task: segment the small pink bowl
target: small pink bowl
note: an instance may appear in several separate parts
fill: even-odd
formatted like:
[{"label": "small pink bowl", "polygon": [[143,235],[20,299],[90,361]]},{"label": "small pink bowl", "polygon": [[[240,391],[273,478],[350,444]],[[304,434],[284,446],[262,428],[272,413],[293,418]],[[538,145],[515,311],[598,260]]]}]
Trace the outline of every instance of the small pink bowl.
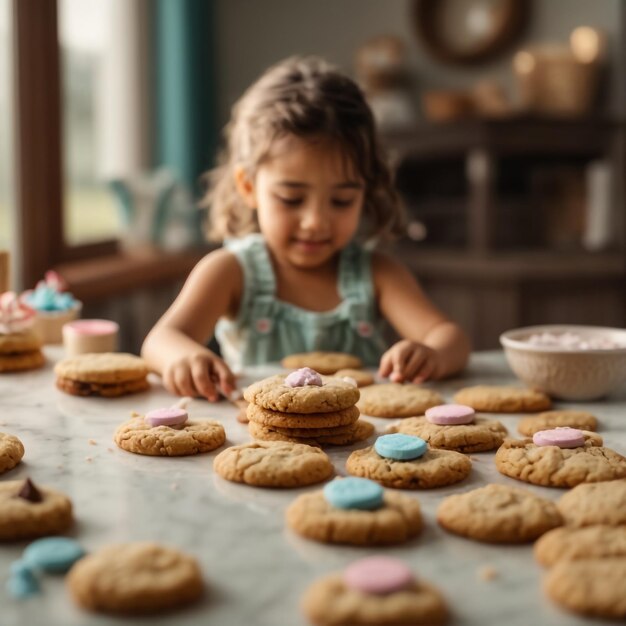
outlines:
[{"label": "small pink bowl", "polygon": [[109,320],[97,319],[83,319],[66,323],[63,327],[63,341],[67,356],[74,356],[79,354],[92,353],[115,352],[118,346],[119,325],[115,322]]}]

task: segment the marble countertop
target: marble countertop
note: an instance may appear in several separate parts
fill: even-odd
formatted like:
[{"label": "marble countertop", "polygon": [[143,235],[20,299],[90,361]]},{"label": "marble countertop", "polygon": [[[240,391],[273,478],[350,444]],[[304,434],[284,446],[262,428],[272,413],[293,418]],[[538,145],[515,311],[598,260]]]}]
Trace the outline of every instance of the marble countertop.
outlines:
[{"label": "marble countertop", "polygon": [[[358,558],[380,552],[403,559],[421,576],[441,588],[453,613],[452,625],[559,626],[594,623],[567,614],[551,603],[541,591],[542,570],[533,560],[531,546],[494,546],[471,541],[445,533],[435,522],[435,509],[445,496],[492,483],[523,485],[496,472],[492,453],[473,454],[473,474],[463,483],[431,491],[404,492],[421,501],[426,528],[417,540],[395,547],[374,550],[318,544],[299,537],[284,528],[284,510],[296,495],[321,486],[291,490],[262,489],[231,483],[216,476],[211,466],[217,453],[181,458],[153,458],[130,454],[117,448],[111,439],[115,429],[134,410],[141,412],[171,404],[176,400],[163,389],[156,377],[151,391],[118,399],[82,398],[64,394],[55,388],[52,365],[63,354],[59,348],[48,348],[46,368],[35,372],[0,376],[0,430],[19,436],[26,450],[22,464],[1,476],[0,480],[31,478],[36,482],[65,491],[73,500],[77,522],[72,534],[88,551],[113,542],[154,539],[197,555],[208,586],[204,600],[190,609],[148,619],[150,624],[254,626],[305,626],[298,603],[307,586],[320,576],[339,569]],[[0,626],[61,626],[148,623],[148,621],[90,615],[75,607],[66,593],[62,577],[43,577],[41,595],[21,602],[10,598],[4,588],[11,561],[18,559],[27,543],[3,543],[0,552]],[[501,352],[475,353],[464,377],[433,385],[449,402],[457,389],[472,384],[506,384],[515,382]],[[607,446],[626,454],[626,395],[595,403],[559,403],[558,407],[593,411],[600,419],[600,431]],[[235,420],[237,409],[228,403],[212,404],[195,399],[188,407],[191,418],[215,417],[225,425],[228,446],[250,440],[246,427]],[[345,460],[354,447],[328,449],[338,475],[345,475]],[[564,492],[560,490],[529,486],[531,490],[554,500]],[[257,368],[247,372],[248,382],[274,372],[275,368]],[[519,416],[503,415],[500,419],[514,436]],[[493,568],[497,577],[487,582],[479,574],[484,567]],[[380,434],[389,420],[372,419]]]}]

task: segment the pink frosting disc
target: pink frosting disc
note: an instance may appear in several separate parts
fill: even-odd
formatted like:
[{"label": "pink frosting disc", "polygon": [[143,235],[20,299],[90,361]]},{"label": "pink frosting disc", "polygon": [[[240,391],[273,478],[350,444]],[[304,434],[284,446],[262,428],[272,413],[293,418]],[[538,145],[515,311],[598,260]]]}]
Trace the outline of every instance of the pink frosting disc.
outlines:
[{"label": "pink frosting disc", "polygon": [[321,377],[317,371],[307,367],[306,367],[295,370],[285,377],[285,385],[292,387],[299,387],[312,385],[315,386],[322,386],[323,384]]},{"label": "pink frosting disc", "polygon": [[431,423],[439,425],[455,425],[468,424],[474,421],[475,412],[473,408],[469,406],[457,404],[444,404],[427,409],[425,413],[426,419]]},{"label": "pink frosting disc", "polygon": [[567,427],[558,427],[553,429],[538,431],[533,436],[533,443],[538,446],[557,446],[561,448],[574,448],[584,446],[585,442],[584,433],[578,429]]},{"label": "pink frosting disc", "polygon": [[67,323],[66,326],[70,327],[75,333],[83,335],[98,335],[113,334],[117,333],[119,329],[119,325],[113,321],[98,319],[84,319]]},{"label": "pink frosting disc", "polygon": [[151,427],[162,426],[171,426],[185,423],[188,418],[188,414],[184,409],[175,407],[157,409],[149,412],[145,416],[145,421],[149,423]]},{"label": "pink frosting disc", "polygon": [[355,561],[344,570],[343,577],[345,584],[350,588],[364,593],[382,595],[404,590],[414,583],[414,578],[412,572],[403,562],[389,557],[379,556],[374,556]]}]

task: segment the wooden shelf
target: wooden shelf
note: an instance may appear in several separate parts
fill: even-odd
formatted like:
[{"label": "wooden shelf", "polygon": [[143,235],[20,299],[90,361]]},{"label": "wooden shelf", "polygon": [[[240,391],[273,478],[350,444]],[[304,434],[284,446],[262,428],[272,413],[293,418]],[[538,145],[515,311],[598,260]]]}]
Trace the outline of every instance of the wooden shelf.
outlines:
[{"label": "wooden shelf", "polygon": [[397,254],[418,276],[432,278],[438,277],[463,280],[470,279],[483,282],[506,281],[574,280],[579,281],[586,280],[626,278],[626,260],[623,254],[616,252],[593,253],[585,251],[562,253],[543,250],[496,253],[483,256],[470,254],[459,250],[441,249],[419,249],[419,244],[404,242],[397,247]]},{"label": "wooden shelf", "polygon": [[[465,233],[464,241],[472,253],[485,256],[508,244],[533,245],[540,242],[522,239],[523,231],[519,231],[520,241],[516,242],[502,239],[502,214],[505,207],[523,206],[524,199],[507,198],[503,181],[512,157],[524,160],[524,165],[519,165],[527,182],[522,186],[522,192],[527,195],[533,191],[531,174],[535,165],[548,168],[555,162],[569,163],[576,162],[579,167],[595,159],[605,159],[619,167],[624,125],[606,118],[554,119],[523,117],[512,117],[503,119],[470,119],[452,123],[424,124],[399,132],[388,132],[382,138],[392,156],[398,172],[398,187],[408,204],[418,206],[423,196],[432,207],[433,200],[428,197],[434,187],[445,200],[445,206],[450,205],[441,181],[448,181],[453,163],[459,183],[452,179],[453,187],[464,190],[460,200],[466,206]],[[615,228],[619,245],[624,246],[624,217],[617,214]],[[614,201],[619,207],[623,197],[623,183],[617,175],[613,188]],[[420,177],[439,182],[433,186],[419,185]],[[458,171],[459,158],[464,167]],[[419,207],[415,214],[419,220]]]},{"label": "wooden shelf", "polygon": [[383,141],[392,152],[395,158],[403,158],[407,156],[422,156],[429,159],[463,153],[476,149],[487,149],[498,156],[511,155],[566,155],[594,158],[607,152],[618,124],[608,119],[596,118],[587,118],[572,120],[557,118],[514,117],[499,119],[472,119],[455,122],[419,125],[401,132],[388,132],[383,135]]},{"label": "wooden shelf", "polygon": [[131,251],[122,251],[116,254],[80,261],[60,264],[54,268],[67,282],[69,291],[73,293],[75,297],[84,302],[92,302],[112,297],[144,287],[161,285],[184,279],[195,265],[210,249],[203,249],[170,253],[147,247]]}]

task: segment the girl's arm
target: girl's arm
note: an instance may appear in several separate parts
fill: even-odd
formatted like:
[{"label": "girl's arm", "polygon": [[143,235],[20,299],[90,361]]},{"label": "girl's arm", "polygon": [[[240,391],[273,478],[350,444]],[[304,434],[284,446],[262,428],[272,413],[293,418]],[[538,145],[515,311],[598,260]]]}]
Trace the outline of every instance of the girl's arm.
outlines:
[{"label": "girl's arm", "polygon": [[403,339],[384,354],[380,364],[380,375],[390,377],[398,382],[413,380],[419,382],[428,378],[440,379],[459,372],[466,365],[470,351],[470,340],[459,327],[444,316],[428,299],[414,277],[404,265],[384,254],[376,253],[373,258],[373,274],[379,310]]},{"label": "girl's arm", "polygon": [[152,329],[144,341],[141,352],[152,368],[161,374],[166,388],[179,395],[204,396],[211,400],[216,400],[218,396],[215,386],[217,382],[224,393],[228,394],[235,389],[234,376],[225,363],[204,345],[211,336],[217,321],[222,315],[236,315],[243,287],[243,274],[236,257],[226,249],[219,249],[207,255],[193,269],[175,301]]}]

